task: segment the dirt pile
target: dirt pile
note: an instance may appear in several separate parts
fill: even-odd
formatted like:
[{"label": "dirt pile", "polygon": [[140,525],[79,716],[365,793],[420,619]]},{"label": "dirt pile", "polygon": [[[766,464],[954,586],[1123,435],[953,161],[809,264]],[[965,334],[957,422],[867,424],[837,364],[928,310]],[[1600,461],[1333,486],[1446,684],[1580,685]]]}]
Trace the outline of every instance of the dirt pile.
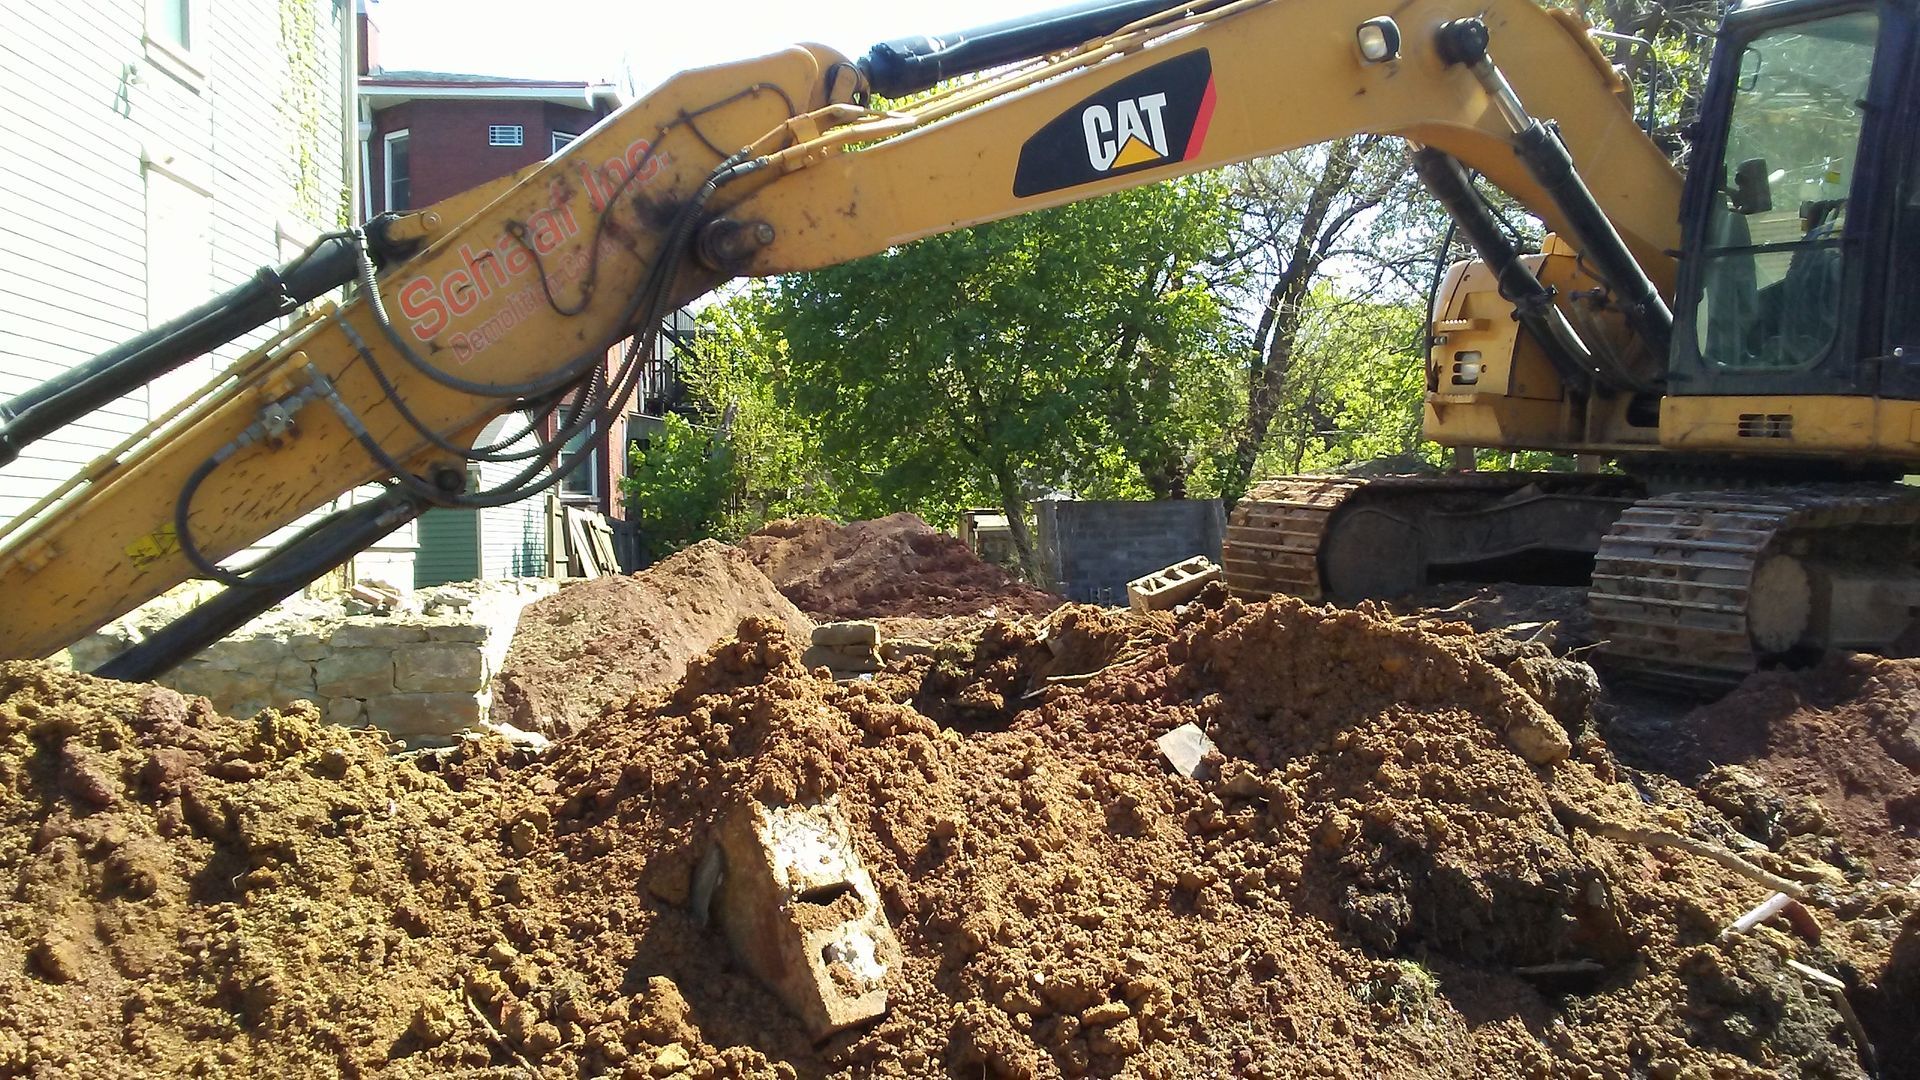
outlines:
[{"label": "dirt pile", "polygon": [[1905,881],[1920,873],[1920,660],[1894,660],[1865,655],[1841,655],[1807,671],[1759,673],[1718,703],[1696,710],[1682,725],[1691,738],[1696,768],[1707,773],[1703,791],[1727,793],[1719,800],[1742,807],[1734,812],[1754,838],[1778,846],[1788,837],[1805,836],[1799,846],[1826,849],[1837,839],[1845,853],[1865,859],[1882,878]]},{"label": "dirt pile", "polygon": [[[301,713],[224,721],[176,696],[7,664],[0,673],[0,1075],[42,1063],[98,1076],[222,1071],[401,1075],[523,1067],[545,1075],[685,1076],[1860,1076],[1853,1045],[1829,998],[1784,965],[1789,955],[1831,972],[1850,960],[1881,994],[1913,979],[1914,897],[1886,890],[1814,945],[1771,927],[1723,946],[1718,932],[1768,890],[1716,863],[1679,850],[1611,838],[1596,823],[1697,835],[1718,814],[1684,797],[1651,806],[1591,736],[1574,742],[1469,631],[1302,606],[1224,602],[1129,626],[1124,615],[1085,608],[991,632],[948,673],[1004,689],[1000,723],[962,732],[909,705],[928,677],[833,684],[800,665],[798,643],[765,619],[692,662],[670,695],[632,697],[534,761],[489,742],[403,760]],[[698,870],[717,823],[745,802],[833,799],[842,807],[904,951],[883,1020],[816,1046],[697,916]],[[1152,740],[1185,722],[1204,727],[1223,755],[1204,780],[1174,775]],[[1039,677],[1042,692],[1022,711],[1003,700]]]},{"label": "dirt pile", "polygon": [[1001,615],[1046,612],[1063,601],[1023,583],[974,555],[960,540],[935,530],[910,512],[840,526],[818,516],[772,522],[740,543],[743,551],[802,610],[820,619],[858,619],[897,616],[952,616],[973,614],[992,609]]},{"label": "dirt pile", "polygon": [[492,799],[455,795],[442,780],[389,757],[379,733],[327,725],[310,708],[231,721],[172,691],[72,676],[25,663],[0,664],[0,1063],[0,1075],[126,1076],[236,1074],[355,1075],[435,1039],[442,1023],[468,1023],[449,989],[493,937],[473,915],[486,907],[508,861],[504,847],[479,831],[493,821]]},{"label": "dirt pile", "polygon": [[561,736],[577,730],[597,715],[601,706],[645,691],[666,688],[681,677],[688,662],[731,635],[745,617],[774,619],[803,641],[812,625],[739,550],[714,541],[703,541],[635,574],[604,577],[571,585],[529,606],[522,614],[505,663],[493,684],[492,716],[526,730]]}]

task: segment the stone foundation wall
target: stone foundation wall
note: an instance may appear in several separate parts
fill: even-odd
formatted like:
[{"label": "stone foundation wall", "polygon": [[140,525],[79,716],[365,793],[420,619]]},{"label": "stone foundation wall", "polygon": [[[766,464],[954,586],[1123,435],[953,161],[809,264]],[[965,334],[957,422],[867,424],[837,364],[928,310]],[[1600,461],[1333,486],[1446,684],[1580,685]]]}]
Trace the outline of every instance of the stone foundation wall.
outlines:
[{"label": "stone foundation wall", "polygon": [[[185,693],[206,696],[220,713],[242,717],[303,699],[317,703],[328,720],[346,725],[370,724],[402,738],[440,737],[487,724],[491,678],[507,652],[522,607],[555,589],[554,582],[534,578],[442,586],[420,591],[418,609],[389,614],[316,613],[312,608],[267,615],[155,681]],[[131,634],[125,627],[84,640],[70,651],[76,668],[86,671],[128,645]]]}]

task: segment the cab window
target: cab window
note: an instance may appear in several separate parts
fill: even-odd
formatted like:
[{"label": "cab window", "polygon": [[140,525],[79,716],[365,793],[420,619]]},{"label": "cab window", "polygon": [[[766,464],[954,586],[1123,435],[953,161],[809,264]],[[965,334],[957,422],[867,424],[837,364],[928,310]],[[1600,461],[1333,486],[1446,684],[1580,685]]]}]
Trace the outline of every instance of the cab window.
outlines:
[{"label": "cab window", "polygon": [[1838,334],[1848,191],[1852,180],[1878,26],[1876,14],[1863,10],[1763,32],[1743,52],[1730,120],[1720,191],[1712,203],[1704,236],[1698,345],[1705,360],[1726,369],[1777,370],[1809,366],[1824,354]]}]

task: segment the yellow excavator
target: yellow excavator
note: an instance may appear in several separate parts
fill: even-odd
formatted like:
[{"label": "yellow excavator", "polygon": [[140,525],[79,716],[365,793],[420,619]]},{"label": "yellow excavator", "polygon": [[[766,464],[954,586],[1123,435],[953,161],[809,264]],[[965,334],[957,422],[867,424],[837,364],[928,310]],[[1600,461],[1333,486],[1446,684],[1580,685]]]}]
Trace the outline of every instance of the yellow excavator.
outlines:
[{"label": "yellow excavator", "polygon": [[[1229,584],[1243,592],[1345,597],[1392,591],[1445,570],[1540,552],[1594,553],[1594,617],[1615,664],[1676,683],[1717,686],[1774,657],[1827,646],[1886,647],[1907,633],[1920,592],[1914,557],[1920,501],[1892,481],[1920,454],[1920,370],[1900,346],[1915,331],[1920,191],[1910,185],[1915,12],[1908,1],[1780,0],[1739,8],[1721,30],[1686,183],[1634,120],[1630,91],[1576,16],[1518,0],[1105,0],[963,33],[884,43],[857,61],[815,44],[675,76],[538,166],[424,209],[381,217],[0,406],[0,462],[124,392],[277,317],[292,324],[167,415],[113,448],[0,533],[0,657],[39,657],[194,576],[226,589],[99,669],[132,680],[162,672],[432,505],[476,507],[522,499],[572,467],[565,446],[626,397],[664,314],[733,278],[823,267],[937,233],[1360,132],[1396,135],[1479,257],[1451,270],[1432,316],[1426,434],[1445,446],[1555,450],[1618,463],[1618,472],[1396,478],[1291,478],[1262,484],[1234,510],[1226,555]],[[1553,234],[1540,254],[1521,254],[1492,217],[1469,169],[1540,217]],[[357,486],[378,482],[383,495],[320,520],[248,567],[221,562]],[[474,444],[490,420],[522,413],[538,448]],[[498,490],[468,489],[475,461],[523,463]],[[623,362],[607,363],[608,348],[631,337]]]}]

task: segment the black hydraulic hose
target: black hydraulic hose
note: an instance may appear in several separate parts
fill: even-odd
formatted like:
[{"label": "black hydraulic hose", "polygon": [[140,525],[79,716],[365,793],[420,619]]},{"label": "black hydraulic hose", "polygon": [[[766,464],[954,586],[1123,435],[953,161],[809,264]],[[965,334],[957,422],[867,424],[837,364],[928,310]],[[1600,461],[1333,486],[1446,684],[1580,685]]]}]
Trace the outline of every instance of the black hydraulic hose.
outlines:
[{"label": "black hydraulic hose", "polygon": [[1447,211],[1478,256],[1497,274],[1501,296],[1514,304],[1515,317],[1540,345],[1568,388],[1584,392],[1595,377],[1591,353],[1554,304],[1552,293],[1521,260],[1520,254],[1506,233],[1500,229],[1457,159],[1431,147],[1422,147],[1412,154],[1416,175]]},{"label": "black hydraulic hose", "polygon": [[93,673],[102,677],[138,682],[159,676],[230,633],[331,569],[417,517],[426,504],[391,490],[376,499],[334,513],[277,549],[260,562],[258,578],[249,580],[247,588],[229,588],[106,662]]},{"label": "black hydraulic hose", "polygon": [[26,446],[140,386],[352,280],[357,259],[355,242],[348,233],[324,236],[303,254],[282,268],[261,268],[249,282],[64,372],[0,405],[0,466],[12,463]]},{"label": "black hydraulic hose", "polygon": [[1183,5],[1169,0],[1094,0],[1084,3],[962,31],[897,39],[874,45],[858,63],[876,94],[895,98],[934,87],[943,80],[1057,52],[1106,35],[1159,13],[1201,12],[1221,6],[1229,0],[1201,0]]},{"label": "black hydraulic hose", "polygon": [[1628,323],[1656,357],[1667,357],[1674,327],[1672,312],[1578,173],[1565,143],[1549,125],[1535,120],[1515,135],[1516,153],[1564,217],[1582,257],[1611,290]]}]

